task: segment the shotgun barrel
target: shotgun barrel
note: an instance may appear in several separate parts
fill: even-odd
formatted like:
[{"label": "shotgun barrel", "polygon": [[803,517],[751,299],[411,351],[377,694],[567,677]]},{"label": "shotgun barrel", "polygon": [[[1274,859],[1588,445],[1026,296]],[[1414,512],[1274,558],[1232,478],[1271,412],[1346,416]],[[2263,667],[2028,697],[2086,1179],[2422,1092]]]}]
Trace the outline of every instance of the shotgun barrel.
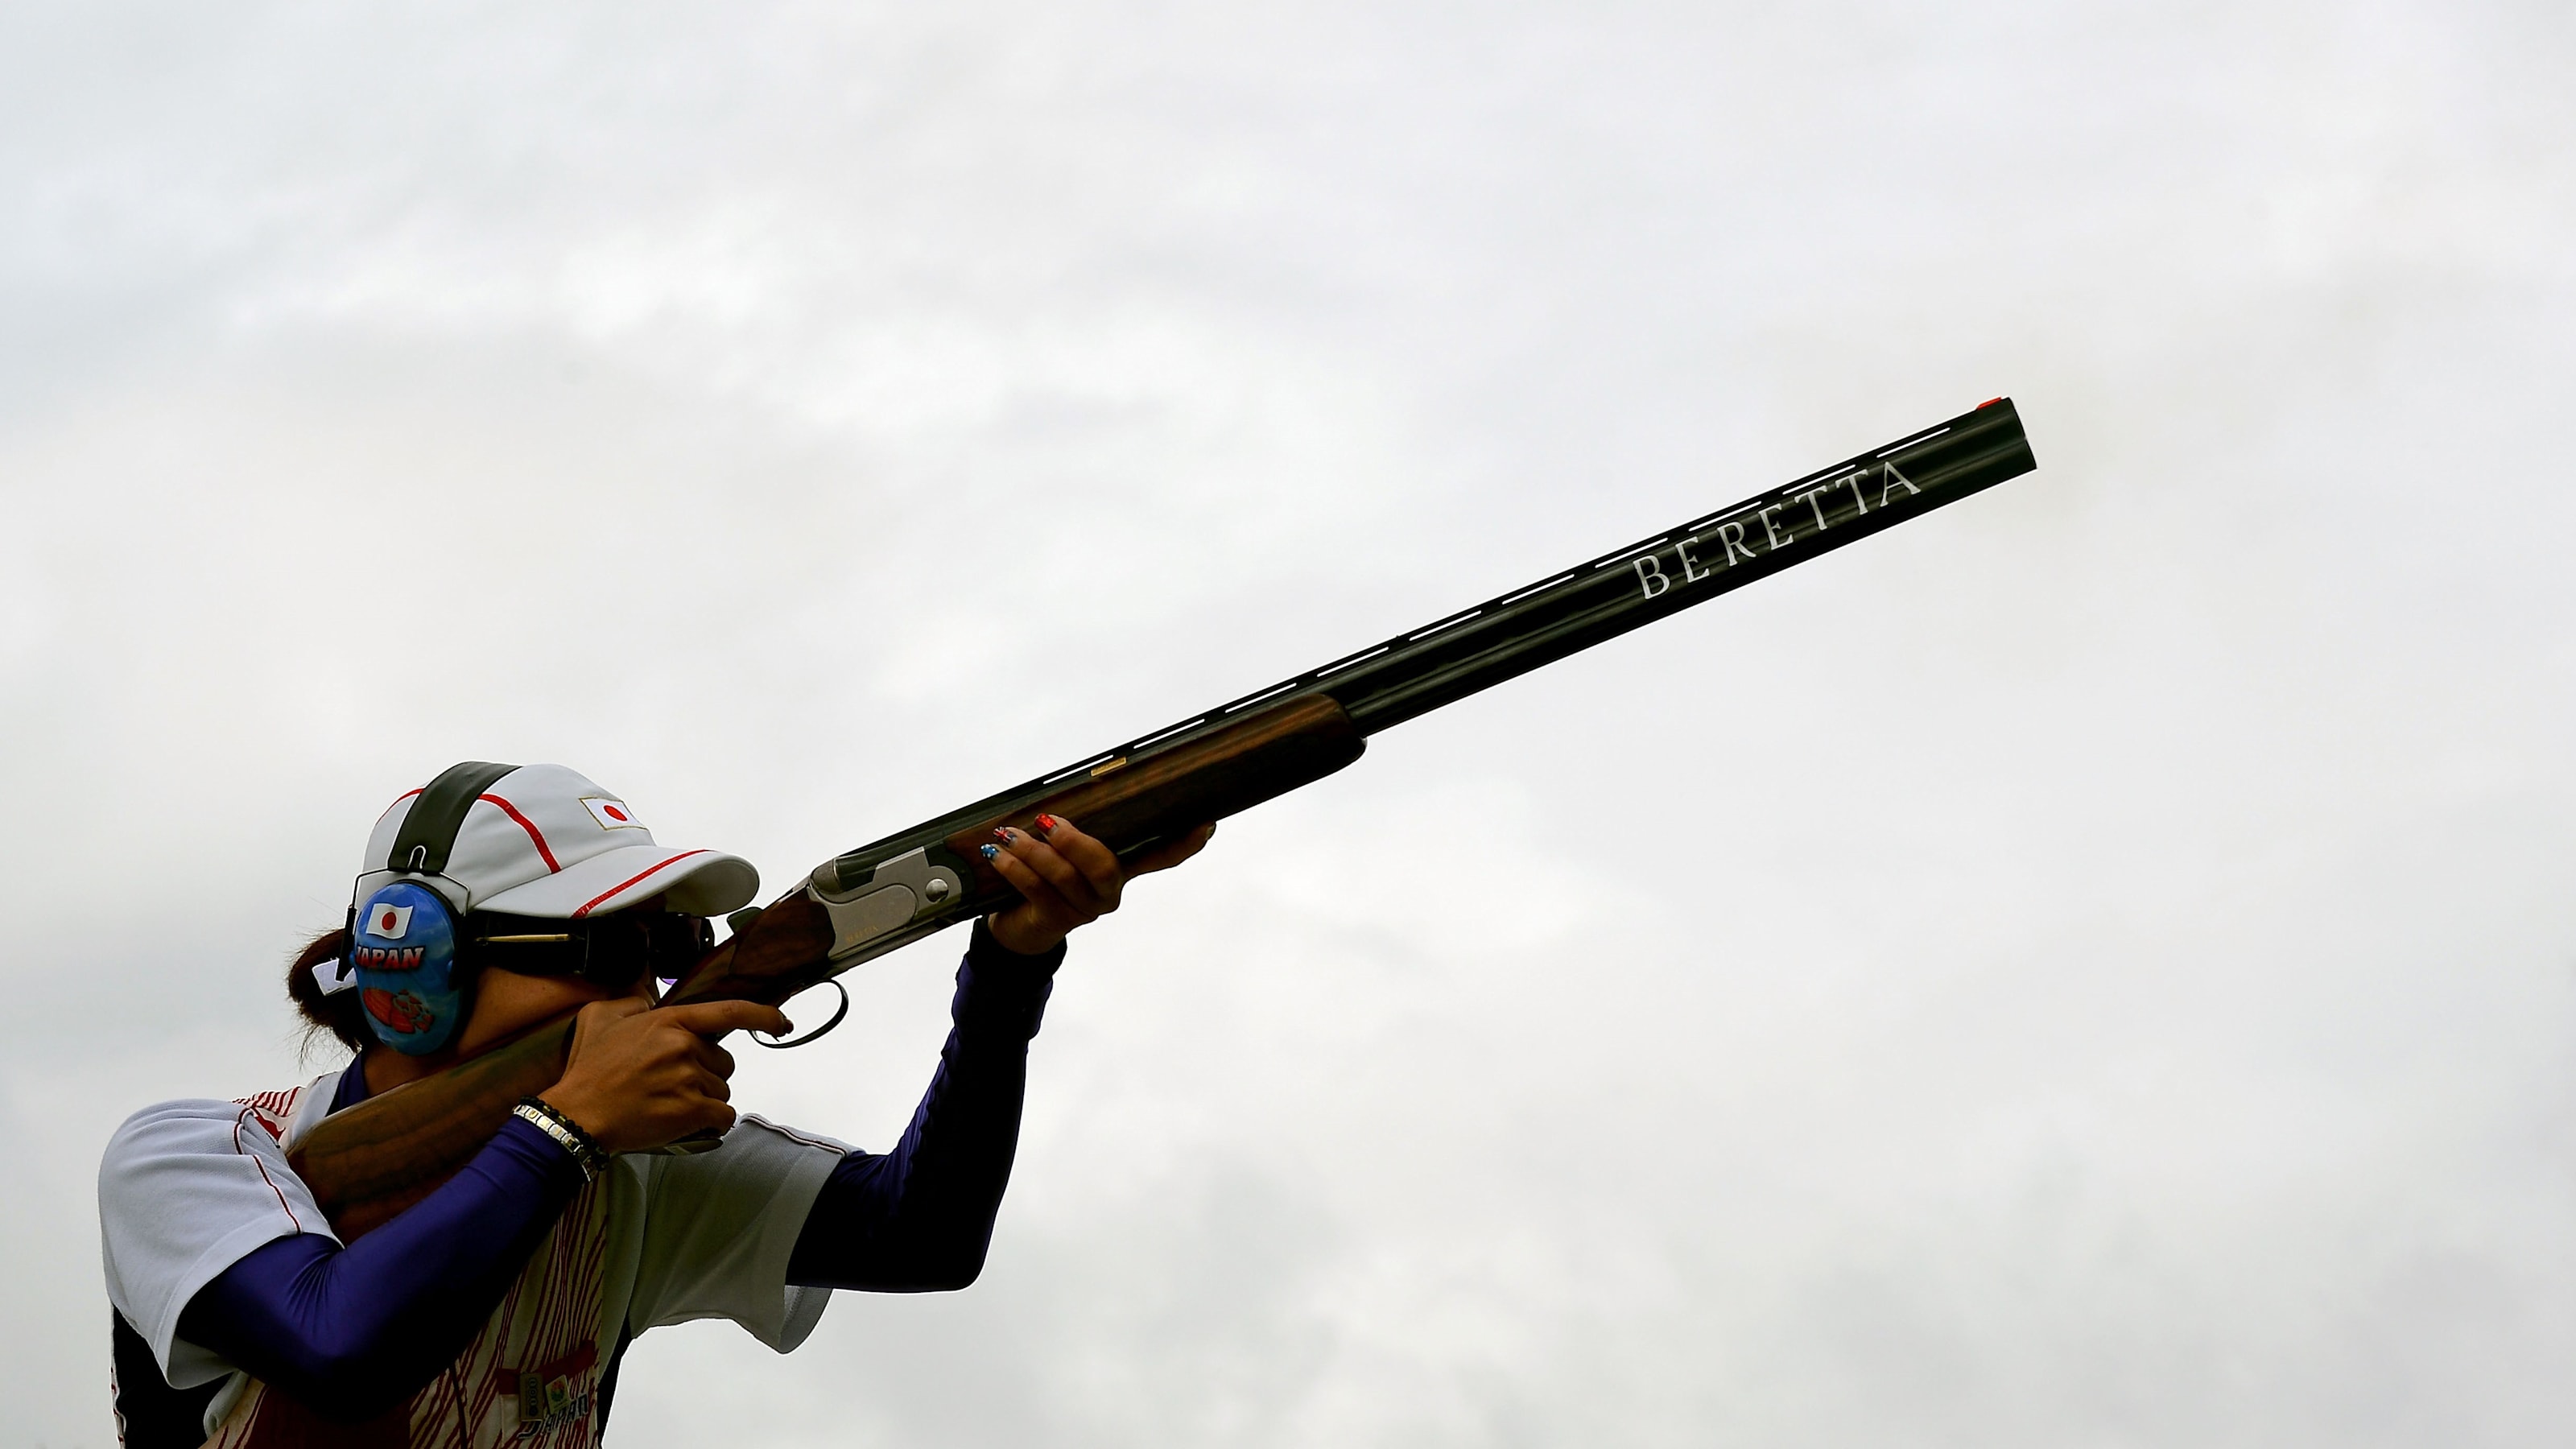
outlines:
[{"label": "shotgun barrel", "polygon": [[1317,779],[1357,759],[1367,736],[2031,470],[2036,463],[2013,402],[2001,397],[1958,417],[1356,652],[828,861],[800,889],[824,907],[835,926],[829,964],[841,969],[1015,901],[1016,894],[975,851],[996,825],[1027,826],[1038,813],[1062,814],[1125,855]]}]

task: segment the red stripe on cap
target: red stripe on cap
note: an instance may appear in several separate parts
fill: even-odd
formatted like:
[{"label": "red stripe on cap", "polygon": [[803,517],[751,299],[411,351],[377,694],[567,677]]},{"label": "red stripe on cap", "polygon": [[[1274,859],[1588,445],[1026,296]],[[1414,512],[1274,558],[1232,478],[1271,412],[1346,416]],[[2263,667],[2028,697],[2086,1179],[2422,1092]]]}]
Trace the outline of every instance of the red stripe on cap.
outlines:
[{"label": "red stripe on cap", "polygon": [[400,795],[390,802],[379,817],[379,824],[405,803],[424,793],[424,788],[415,788]]},{"label": "red stripe on cap", "polygon": [[595,907],[671,865],[695,855],[709,853],[703,849],[689,851],[662,861],[593,898],[572,913],[571,919],[583,919]]},{"label": "red stripe on cap", "polygon": [[550,873],[558,872],[561,868],[552,854],[539,828],[505,799],[493,794],[486,793],[478,796],[479,801],[493,804],[502,810],[527,832]]}]

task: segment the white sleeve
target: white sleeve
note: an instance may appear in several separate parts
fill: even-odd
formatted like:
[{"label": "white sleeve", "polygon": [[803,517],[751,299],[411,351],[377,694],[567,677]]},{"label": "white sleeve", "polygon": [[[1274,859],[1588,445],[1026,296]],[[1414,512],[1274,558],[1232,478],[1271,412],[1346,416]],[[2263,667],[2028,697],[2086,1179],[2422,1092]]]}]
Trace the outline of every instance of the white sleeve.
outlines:
[{"label": "white sleeve", "polygon": [[754,1115],[742,1116],[718,1148],[702,1154],[648,1159],[645,1239],[627,1319],[632,1331],[703,1318],[729,1318],[779,1353],[792,1350],[811,1332],[828,1301],[830,1289],[788,1286],[786,1267],[810,1208],[847,1146],[778,1127]]},{"label": "white sleeve", "polygon": [[229,1362],[176,1336],[178,1318],[199,1289],[254,1249],[281,1237],[310,1232],[338,1240],[305,1186],[287,1166],[283,1149],[247,1106],[210,1100],[186,1100],[150,1107],[128,1119],[111,1137],[100,1169],[99,1192],[106,1280],[112,1303],[150,1346],[169,1383],[183,1389],[232,1372]]}]

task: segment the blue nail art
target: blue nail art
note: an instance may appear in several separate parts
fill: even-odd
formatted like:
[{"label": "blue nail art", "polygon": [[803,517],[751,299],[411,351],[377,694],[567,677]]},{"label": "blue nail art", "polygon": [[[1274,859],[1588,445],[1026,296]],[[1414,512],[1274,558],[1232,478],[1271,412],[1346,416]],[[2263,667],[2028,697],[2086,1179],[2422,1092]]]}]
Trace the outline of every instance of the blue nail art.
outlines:
[{"label": "blue nail art", "polygon": [[979,848],[984,859],[990,861],[996,858],[999,853],[999,846],[991,843],[986,843]]}]

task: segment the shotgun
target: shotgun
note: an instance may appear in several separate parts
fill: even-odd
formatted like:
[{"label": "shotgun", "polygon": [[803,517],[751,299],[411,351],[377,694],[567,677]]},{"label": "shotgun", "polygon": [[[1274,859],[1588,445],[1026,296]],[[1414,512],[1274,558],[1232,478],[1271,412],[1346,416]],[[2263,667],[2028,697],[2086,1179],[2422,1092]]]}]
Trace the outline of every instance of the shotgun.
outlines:
[{"label": "shotgun", "polygon": [[[1163,841],[1325,777],[1358,759],[1369,735],[2021,474],[2037,466],[2013,403],[2001,397],[1936,426],[1349,655],[830,860],[773,903],[732,918],[733,932],[674,985],[668,1003],[741,998],[775,1005],[853,966],[1019,899],[976,849],[999,826],[1029,827],[1040,813],[1066,816],[1128,860]],[[568,1015],[439,1074],[385,1093],[317,1124],[289,1158],[345,1241],[377,1226],[436,1187],[491,1139],[520,1097],[545,1090],[560,1077],[571,1037]]]}]

